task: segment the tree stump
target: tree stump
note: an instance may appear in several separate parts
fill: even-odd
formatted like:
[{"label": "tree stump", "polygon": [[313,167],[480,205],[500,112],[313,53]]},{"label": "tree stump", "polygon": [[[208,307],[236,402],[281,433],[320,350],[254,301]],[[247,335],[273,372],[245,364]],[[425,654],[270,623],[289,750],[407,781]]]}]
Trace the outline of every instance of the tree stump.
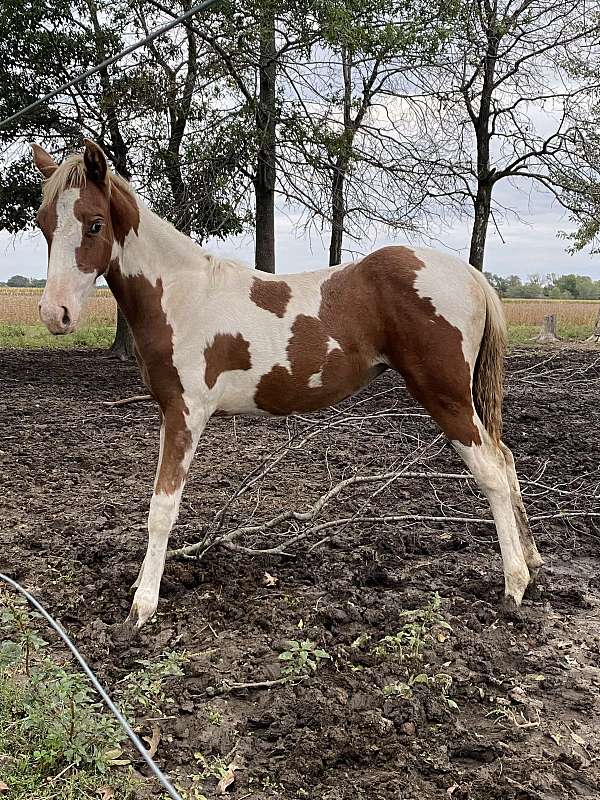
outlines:
[{"label": "tree stump", "polygon": [[591,342],[598,343],[600,340],[600,306],[599,308],[593,332],[593,334],[583,341],[587,342]]},{"label": "tree stump", "polygon": [[555,314],[545,315],[539,334],[536,338],[536,341],[540,343],[555,343],[560,341],[556,334],[556,318]]}]

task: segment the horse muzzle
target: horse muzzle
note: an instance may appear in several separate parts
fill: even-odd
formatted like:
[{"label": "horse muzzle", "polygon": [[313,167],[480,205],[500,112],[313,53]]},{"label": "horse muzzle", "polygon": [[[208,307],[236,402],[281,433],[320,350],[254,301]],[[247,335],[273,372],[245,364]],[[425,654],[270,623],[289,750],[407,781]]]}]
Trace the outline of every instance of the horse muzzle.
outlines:
[{"label": "horse muzzle", "polygon": [[52,334],[57,335],[63,335],[71,333],[75,328],[75,320],[74,315],[68,306],[51,303],[43,299],[39,304],[39,312],[41,320]]}]

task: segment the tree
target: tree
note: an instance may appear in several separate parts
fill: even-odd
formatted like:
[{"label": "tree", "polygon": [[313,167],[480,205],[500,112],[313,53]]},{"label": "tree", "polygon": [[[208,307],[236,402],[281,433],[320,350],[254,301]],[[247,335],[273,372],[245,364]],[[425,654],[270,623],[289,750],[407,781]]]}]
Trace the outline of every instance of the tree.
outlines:
[{"label": "tree", "polygon": [[366,4],[361,1],[316,3],[319,38],[313,48],[317,69],[311,61],[303,68],[293,63],[292,71],[283,66],[290,92],[295,98],[296,111],[287,122],[285,164],[282,177],[284,195],[304,207],[306,221],[330,226],[329,264],[340,264],[345,233],[357,238],[366,230],[382,224],[395,229],[414,229],[416,220],[423,212],[426,199],[425,186],[414,184],[403,160],[410,137],[401,101],[405,74],[417,64],[428,62],[447,34],[446,22],[452,17],[451,4],[443,1],[431,4],[379,0]]},{"label": "tree", "polygon": [[[596,92],[592,102],[580,105],[570,110],[572,147],[568,158],[564,158],[553,167],[553,182],[562,188],[560,203],[571,212],[571,219],[578,226],[574,232],[560,234],[571,242],[571,253],[589,247],[592,253],[600,252],[600,103]],[[575,80],[593,80],[600,86],[600,58],[593,59],[586,53],[572,52],[567,63],[569,72]]]},{"label": "tree", "polygon": [[415,101],[421,102],[425,124],[420,131],[425,141],[437,138],[438,148],[436,159],[431,163],[426,159],[416,165],[416,174],[426,177],[436,173],[436,195],[462,213],[467,207],[473,215],[469,260],[476,268],[482,269],[488,225],[493,212],[494,189],[502,179],[535,181],[553,192],[560,201],[560,185],[556,183],[557,170],[574,150],[569,116],[572,108],[587,102],[599,82],[591,76],[574,76],[567,66],[571,51],[577,47],[590,57],[599,50],[598,4],[569,0],[559,0],[550,4],[541,0],[469,0],[462,4],[461,24],[454,27],[449,43],[435,67],[416,70],[415,79]]},{"label": "tree", "polygon": [[30,286],[30,280],[26,276],[16,275],[11,277],[7,280],[6,285],[10,287],[16,287],[21,288]]},{"label": "tree", "polygon": [[230,109],[245,126],[246,160],[239,165],[239,172],[251,185],[254,193],[255,237],[255,267],[266,272],[275,272],[275,200],[278,192],[286,196],[279,175],[282,166],[286,169],[287,163],[281,159],[281,124],[292,110],[282,79],[294,65],[305,62],[310,53],[311,46],[318,38],[315,10],[316,3],[306,0],[295,2],[288,0],[247,0],[235,3],[224,0],[202,29],[193,27],[200,39],[209,46],[221,65],[227,80],[232,104]]}]

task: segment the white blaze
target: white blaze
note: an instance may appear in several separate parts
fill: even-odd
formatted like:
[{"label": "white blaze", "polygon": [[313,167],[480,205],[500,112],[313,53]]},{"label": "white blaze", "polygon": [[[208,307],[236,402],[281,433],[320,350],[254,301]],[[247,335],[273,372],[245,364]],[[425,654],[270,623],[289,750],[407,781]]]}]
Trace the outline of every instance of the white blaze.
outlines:
[{"label": "white blaze", "polygon": [[94,284],[96,276],[95,272],[85,273],[77,268],[76,251],[81,245],[83,234],[81,222],[76,218],[74,207],[80,195],[80,189],[67,189],[60,194],[56,204],[57,223],[53,235],[49,260],[47,281],[40,304],[41,317],[52,331],[64,314],[66,308],[70,319],[70,331],[74,328],[78,320],[83,306]]}]

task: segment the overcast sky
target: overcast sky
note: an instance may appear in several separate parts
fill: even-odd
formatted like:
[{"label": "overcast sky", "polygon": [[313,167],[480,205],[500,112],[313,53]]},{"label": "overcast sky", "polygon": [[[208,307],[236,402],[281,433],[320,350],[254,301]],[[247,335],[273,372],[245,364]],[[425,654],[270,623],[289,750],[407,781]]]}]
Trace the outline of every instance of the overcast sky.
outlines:
[{"label": "overcast sky", "polygon": [[[497,188],[497,197],[503,205],[518,210],[519,218],[512,215],[499,222],[503,243],[492,224],[488,236],[485,270],[502,274],[517,274],[523,277],[533,273],[572,273],[585,274],[600,280],[600,257],[581,252],[573,256],[564,251],[567,242],[557,237],[557,231],[574,229],[567,216],[551,199],[548,193],[536,191],[527,194],[503,181]],[[328,265],[328,243],[313,235],[310,239],[295,230],[294,220],[279,212],[276,221],[277,256],[277,271],[281,273],[315,269]],[[31,277],[44,277],[46,272],[46,245],[40,233],[30,233],[15,237],[0,231],[0,282],[17,273]],[[436,232],[430,242],[421,242],[442,249],[447,249],[465,258],[468,253],[469,224],[467,220]],[[253,259],[253,240],[248,236],[232,237],[224,241],[213,240],[206,243],[205,248],[218,254],[250,263]],[[351,248],[364,253],[390,242],[406,241],[402,236],[393,239],[382,234],[377,241],[365,241]]]}]

